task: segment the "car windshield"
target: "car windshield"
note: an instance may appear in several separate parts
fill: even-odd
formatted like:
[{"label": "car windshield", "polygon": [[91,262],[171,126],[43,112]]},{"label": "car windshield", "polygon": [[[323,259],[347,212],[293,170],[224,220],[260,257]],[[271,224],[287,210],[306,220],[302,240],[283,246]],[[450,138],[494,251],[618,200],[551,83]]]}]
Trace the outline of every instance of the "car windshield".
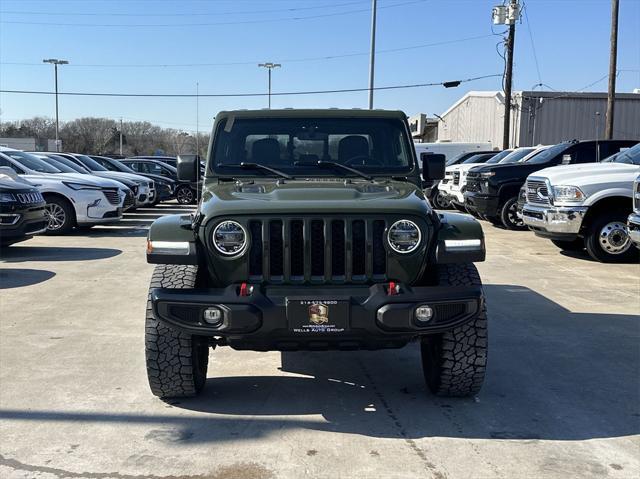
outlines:
[{"label": "car windshield", "polygon": [[109,171],[87,155],[78,154],[73,156],[83,163],[90,171]]},{"label": "car windshield", "polygon": [[483,163],[487,162],[488,159],[492,158],[492,154],[476,154],[463,161],[462,164]]},{"label": "car windshield", "polygon": [[137,173],[132,169],[123,163],[117,160],[105,157],[93,157],[94,161],[99,163],[108,170],[119,172],[117,171],[135,174]]},{"label": "car windshield", "polygon": [[[413,156],[403,122],[395,119],[373,118],[302,118],[231,119],[221,122],[216,133],[210,168],[218,175],[256,175],[257,169],[240,168],[240,163],[253,163],[269,167],[294,176],[306,176],[335,175],[353,176],[357,174],[342,168],[321,168],[318,162],[331,162],[350,167],[369,174],[395,175],[410,172],[413,167]],[[261,169],[259,174],[273,176],[267,170]]]},{"label": "car windshield", "polygon": [[499,162],[513,152],[513,150],[504,150],[490,157],[485,163],[488,164],[495,164]]},{"label": "car windshield", "polygon": [[34,155],[21,151],[10,151],[3,151],[4,154],[15,160],[28,169],[38,172],[52,174],[60,173],[61,171],[50,165]]},{"label": "car windshield", "polygon": [[63,173],[77,173],[77,171],[69,167],[63,163],[51,157],[43,156],[38,156],[41,160],[54,167]]},{"label": "car windshield", "polygon": [[90,172],[85,168],[79,165],[65,157],[57,155],[51,154],[47,154],[47,156],[52,158],[78,173],[85,174],[90,174]]},{"label": "car windshield", "polygon": [[544,150],[528,159],[526,161],[527,164],[540,164],[545,163],[551,160],[566,150],[574,144],[572,143],[560,143]]},{"label": "car windshield", "polygon": [[619,163],[627,164],[640,165],[640,142],[633,147],[619,152],[603,160],[602,162]]},{"label": "car windshield", "polygon": [[536,150],[534,148],[518,148],[502,158],[498,163],[502,164],[514,163],[519,161],[529,154]]}]

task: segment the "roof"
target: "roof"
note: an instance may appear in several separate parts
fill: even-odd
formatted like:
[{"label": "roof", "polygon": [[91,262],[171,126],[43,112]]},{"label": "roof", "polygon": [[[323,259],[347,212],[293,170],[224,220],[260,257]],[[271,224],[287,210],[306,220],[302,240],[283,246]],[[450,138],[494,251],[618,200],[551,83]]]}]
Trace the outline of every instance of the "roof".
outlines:
[{"label": "roof", "polygon": [[270,109],[221,111],[217,116],[219,118],[232,116],[236,118],[302,118],[306,117],[319,118],[376,118],[399,119],[404,120],[408,117],[404,112],[397,110],[386,110],[376,109],[372,110],[364,109],[345,109],[332,108],[328,109]]}]

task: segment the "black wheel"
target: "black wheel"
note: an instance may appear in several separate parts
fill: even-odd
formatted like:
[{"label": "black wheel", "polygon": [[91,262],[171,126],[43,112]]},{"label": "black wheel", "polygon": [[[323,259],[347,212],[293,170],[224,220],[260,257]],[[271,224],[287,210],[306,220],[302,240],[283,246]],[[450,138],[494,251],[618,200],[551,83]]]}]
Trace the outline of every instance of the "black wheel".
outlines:
[{"label": "black wheel", "polygon": [[504,227],[510,230],[526,230],[527,228],[522,219],[517,216],[517,202],[518,198],[515,196],[507,200],[502,207],[500,214],[500,219]]},{"label": "black wheel", "polygon": [[48,221],[47,228],[44,234],[51,235],[65,234],[72,230],[75,223],[75,212],[70,202],[63,198],[49,196],[44,198],[46,202],[45,209],[45,215]]},{"label": "black wheel", "polygon": [[639,253],[633,246],[629,236],[626,223],[627,213],[622,211],[615,211],[601,214],[593,220],[588,229],[585,239],[585,246],[589,255],[596,261],[611,263],[615,263],[637,261]]},{"label": "black wheel", "polygon": [[452,206],[451,205],[450,203],[439,189],[438,188],[433,196],[433,206],[437,209],[448,209]]},{"label": "black wheel", "polygon": [[571,241],[551,240],[552,243],[560,249],[564,251],[581,251],[585,249],[585,241],[581,238],[577,238]]},{"label": "black wheel", "polygon": [[[421,341],[421,356],[425,380],[430,391],[439,396],[448,396],[463,397],[477,394],[480,390],[484,380],[487,362],[488,344],[486,308],[483,303],[482,310],[471,320],[463,325],[441,334],[425,336]],[[439,266],[439,284],[443,286],[478,286],[482,284],[477,270],[473,264],[452,264]]]},{"label": "black wheel", "polygon": [[175,194],[177,200],[179,204],[187,205],[195,202],[195,193],[190,187],[186,185],[182,185],[177,188]]},{"label": "black wheel", "polygon": [[[150,299],[147,304],[145,335],[145,349],[147,376],[152,393],[160,398],[191,397],[197,395],[204,387],[206,380],[209,350],[208,339],[204,337],[194,336],[180,332],[158,321],[154,316]],[[165,265],[157,265],[151,279],[150,288],[193,289],[196,285],[197,266]]]}]

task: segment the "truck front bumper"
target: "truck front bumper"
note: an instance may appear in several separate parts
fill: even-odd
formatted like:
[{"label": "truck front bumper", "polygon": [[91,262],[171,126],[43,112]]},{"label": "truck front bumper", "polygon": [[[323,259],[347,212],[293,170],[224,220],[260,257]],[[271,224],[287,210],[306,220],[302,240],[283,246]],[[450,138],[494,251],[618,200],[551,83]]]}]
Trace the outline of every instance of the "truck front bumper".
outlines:
[{"label": "truck front bumper", "polygon": [[[224,343],[236,349],[265,351],[274,350],[376,349],[402,347],[415,337],[449,330],[470,320],[481,311],[484,299],[481,287],[412,287],[400,285],[398,294],[389,295],[388,285],[377,284],[370,286],[344,286],[298,287],[276,286],[260,288],[256,285],[249,296],[240,296],[240,285],[232,285],[227,288],[199,290],[151,289],[151,301],[155,318],[171,327],[193,335],[223,338]],[[301,301],[307,304],[329,304],[329,323],[338,320],[340,327],[326,329],[307,324],[301,329],[293,324],[312,322],[310,311],[308,319],[306,309],[298,307]],[[430,320],[423,322],[416,320],[416,308],[427,305],[434,311]],[[205,309],[218,309],[222,313],[218,324],[208,324],[204,319]],[[331,310],[331,304],[341,303],[341,307]],[[290,303],[298,303],[294,309]]]},{"label": "truck front bumper", "polygon": [[627,224],[629,237],[636,247],[640,248],[640,214],[636,213],[631,213],[633,214],[629,215]]},{"label": "truck front bumper", "polygon": [[465,206],[471,211],[487,217],[495,217],[498,215],[499,197],[492,195],[485,195],[480,193],[467,191],[463,193]]},{"label": "truck front bumper", "polygon": [[561,238],[574,237],[579,234],[583,220],[588,208],[577,206],[566,207],[556,206],[534,206],[529,204],[525,204],[522,210],[522,216],[523,222],[539,236],[552,238],[556,237]]}]

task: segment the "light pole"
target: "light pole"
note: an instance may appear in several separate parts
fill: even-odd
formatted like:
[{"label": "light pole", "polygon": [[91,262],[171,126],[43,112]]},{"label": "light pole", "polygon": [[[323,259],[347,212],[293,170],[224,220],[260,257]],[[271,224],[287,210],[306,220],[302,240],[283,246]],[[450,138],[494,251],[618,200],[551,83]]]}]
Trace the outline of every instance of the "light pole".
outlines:
[{"label": "light pole", "polygon": [[268,108],[271,109],[271,73],[274,68],[277,68],[282,66],[283,65],[276,63],[269,62],[265,63],[262,63],[257,66],[267,68],[268,72]]},{"label": "light pole", "polygon": [[65,60],[53,59],[43,59],[43,63],[49,63],[54,65],[55,81],[55,99],[56,119],[55,134],[56,152],[59,152],[59,124],[58,101],[58,65],[68,64],[69,62]]},{"label": "light pole", "polygon": [[373,109],[374,82],[375,62],[375,47],[377,3],[376,0],[372,0],[371,32],[370,49],[369,76],[369,101],[368,103],[369,109]]}]

